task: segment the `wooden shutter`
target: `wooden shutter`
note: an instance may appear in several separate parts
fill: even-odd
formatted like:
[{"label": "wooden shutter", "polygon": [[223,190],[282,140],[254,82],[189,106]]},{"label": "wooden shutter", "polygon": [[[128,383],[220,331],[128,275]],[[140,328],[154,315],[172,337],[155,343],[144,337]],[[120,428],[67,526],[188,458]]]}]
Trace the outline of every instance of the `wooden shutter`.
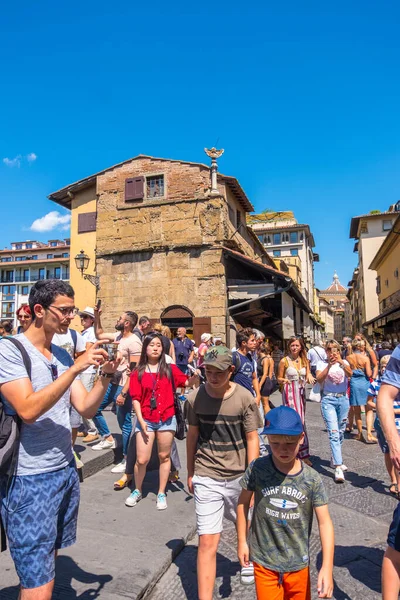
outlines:
[{"label": "wooden shutter", "polygon": [[142,200],[144,197],[144,177],[138,177],[134,178],[129,178],[125,180],[125,202],[138,200]]},{"label": "wooden shutter", "polygon": [[89,213],[82,213],[78,215],[78,234],[88,232],[96,231],[96,218],[97,212],[91,212]]},{"label": "wooden shutter", "polygon": [[204,333],[212,333],[211,328],[211,317],[193,317],[193,335],[196,345],[199,346],[201,342],[201,335]]}]

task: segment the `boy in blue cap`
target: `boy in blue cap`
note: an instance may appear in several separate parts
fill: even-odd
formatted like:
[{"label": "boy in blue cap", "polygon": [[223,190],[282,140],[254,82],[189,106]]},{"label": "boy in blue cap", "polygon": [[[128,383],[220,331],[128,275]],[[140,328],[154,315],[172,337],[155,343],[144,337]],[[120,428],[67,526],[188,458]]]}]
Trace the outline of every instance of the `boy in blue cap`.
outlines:
[{"label": "boy in blue cap", "polygon": [[[318,597],[331,599],[333,591],[333,579],[334,531],[327,504],[327,495],[320,477],[316,471],[297,458],[298,451],[304,437],[303,424],[297,412],[287,406],[281,406],[270,411],[266,418],[263,434],[267,435],[272,454],[255,460],[249,466],[240,482],[242,489],[237,510],[238,556],[241,566],[248,566],[251,558],[254,564],[257,600],[311,600],[309,569],[309,541],[314,510],[317,517],[322,549],[323,561],[318,578]],[[253,492],[255,497],[249,547],[247,541],[247,517]]]}]

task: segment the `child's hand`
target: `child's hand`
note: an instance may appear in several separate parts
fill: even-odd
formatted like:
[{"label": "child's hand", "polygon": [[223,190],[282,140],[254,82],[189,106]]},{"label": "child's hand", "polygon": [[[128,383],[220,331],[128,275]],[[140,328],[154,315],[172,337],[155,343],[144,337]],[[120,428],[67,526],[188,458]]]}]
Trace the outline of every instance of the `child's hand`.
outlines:
[{"label": "child's hand", "polygon": [[238,545],[238,557],[241,567],[248,567],[250,563],[249,560],[249,548],[247,542],[239,542]]},{"label": "child's hand", "polygon": [[332,598],[334,584],[333,581],[332,570],[327,568],[322,567],[319,572],[317,585],[318,597],[321,598]]}]

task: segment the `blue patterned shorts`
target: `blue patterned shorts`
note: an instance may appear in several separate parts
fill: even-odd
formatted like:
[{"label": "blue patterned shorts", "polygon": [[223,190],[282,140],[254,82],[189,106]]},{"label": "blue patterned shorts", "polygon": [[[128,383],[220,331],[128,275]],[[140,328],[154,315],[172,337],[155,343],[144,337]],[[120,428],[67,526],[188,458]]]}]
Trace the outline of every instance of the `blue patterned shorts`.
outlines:
[{"label": "blue patterned shorts", "polygon": [[6,496],[6,481],[0,479],[1,515],[7,535],[10,552],[23,588],[35,588],[50,582],[55,576],[55,550],[75,544],[80,493],[78,476],[74,460],[67,467],[48,473],[14,477]]}]

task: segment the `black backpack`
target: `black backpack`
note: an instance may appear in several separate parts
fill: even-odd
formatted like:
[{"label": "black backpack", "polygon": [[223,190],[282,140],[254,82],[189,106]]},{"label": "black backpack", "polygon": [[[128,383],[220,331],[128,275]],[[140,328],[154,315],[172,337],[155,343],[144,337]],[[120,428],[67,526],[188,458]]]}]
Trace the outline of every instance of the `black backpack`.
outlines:
[{"label": "black backpack", "polygon": [[[5,413],[5,406],[0,394],[0,476],[6,477],[10,481],[15,472],[18,460],[19,442],[22,420],[17,414],[11,415]],[[3,337],[0,343],[6,341],[10,342],[18,348],[22,356],[25,368],[31,380],[32,367],[30,358],[23,344],[17,339],[10,337]],[[3,525],[0,517],[1,535],[1,551],[6,550],[6,539]]]}]

